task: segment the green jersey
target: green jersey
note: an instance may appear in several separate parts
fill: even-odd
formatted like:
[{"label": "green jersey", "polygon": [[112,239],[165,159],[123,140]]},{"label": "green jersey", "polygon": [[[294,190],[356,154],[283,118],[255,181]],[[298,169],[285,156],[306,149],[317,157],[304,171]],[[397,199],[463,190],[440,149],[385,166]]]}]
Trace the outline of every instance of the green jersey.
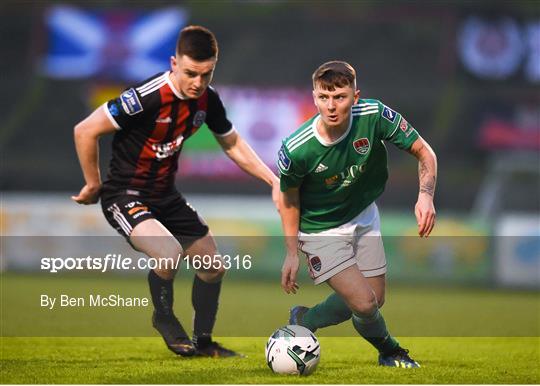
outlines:
[{"label": "green jersey", "polygon": [[338,139],[330,144],[321,138],[316,128],[319,115],[312,117],[290,136],[285,139],[278,155],[281,191],[285,191],[291,188],[299,188],[300,196],[300,230],[307,233],[313,233],[337,227],[351,220],[383,193],[388,176],[387,153],[383,141],[390,141],[401,149],[409,149],[415,140],[419,137],[417,132],[401,115],[377,100],[363,99],[352,107],[351,119],[348,130]]}]

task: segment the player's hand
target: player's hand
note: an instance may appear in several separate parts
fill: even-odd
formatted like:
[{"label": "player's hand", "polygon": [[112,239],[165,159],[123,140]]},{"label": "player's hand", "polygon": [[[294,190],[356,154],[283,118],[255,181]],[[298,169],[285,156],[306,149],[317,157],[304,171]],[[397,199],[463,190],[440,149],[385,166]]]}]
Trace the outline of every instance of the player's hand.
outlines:
[{"label": "player's hand", "polygon": [[277,177],[273,179],[272,186],[272,199],[276,208],[279,213],[280,209],[279,201],[280,193],[280,181]]},{"label": "player's hand", "polygon": [[433,202],[433,198],[431,195],[424,193],[420,193],[417,202],[415,206],[415,213],[418,225],[418,233],[420,237],[425,237],[427,238],[430,234],[435,224],[436,213]]},{"label": "player's hand", "polygon": [[77,196],[72,196],[71,199],[79,204],[88,205],[98,203],[101,189],[101,185],[95,186],[91,186],[86,184],[81,190]]},{"label": "player's hand", "polygon": [[288,294],[292,293],[295,294],[299,287],[296,281],[298,271],[299,267],[299,260],[298,255],[294,254],[288,254],[285,259],[282,268],[281,281],[281,285],[284,291]]}]

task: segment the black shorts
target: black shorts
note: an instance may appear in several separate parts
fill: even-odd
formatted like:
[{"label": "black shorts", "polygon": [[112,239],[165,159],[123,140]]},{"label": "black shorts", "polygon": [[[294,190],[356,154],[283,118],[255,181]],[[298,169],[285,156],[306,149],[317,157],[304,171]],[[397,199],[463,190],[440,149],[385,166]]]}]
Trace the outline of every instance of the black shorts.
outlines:
[{"label": "black shorts", "polygon": [[101,196],[101,204],[103,212],[109,224],[128,240],[134,227],[143,221],[149,219],[156,219],[163,225],[178,239],[181,244],[192,242],[206,235],[209,230],[208,226],[191,205],[189,205],[181,194],[177,192],[168,193],[160,197],[147,197],[130,194],[124,192],[103,192]]}]

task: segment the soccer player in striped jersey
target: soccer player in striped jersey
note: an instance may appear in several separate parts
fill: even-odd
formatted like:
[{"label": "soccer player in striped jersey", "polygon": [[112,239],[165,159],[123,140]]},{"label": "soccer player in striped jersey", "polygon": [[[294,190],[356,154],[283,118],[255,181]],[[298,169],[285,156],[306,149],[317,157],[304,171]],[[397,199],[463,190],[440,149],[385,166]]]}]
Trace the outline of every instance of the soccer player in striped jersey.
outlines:
[{"label": "soccer player in striped jersey", "polygon": [[[173,312],[173,281],[176,271],[171,264],[149,271],[148,280],[154,308],[152,323],[164,339],[168,349],[182,356],[200,355],[214,357],[237,355],[211,339],[216,317],[222,278],[225,272],[215,241],[207,225],[176,189],[174,180],[178,165],[178,157],[184,143],[205,123],[228,156],[245,171],[270,185],[274,202],[278,202],[279,180],[240,136],[228,119],[223,105],[217,92],[209,86],[218,59],[218,46],[214,35],[207,28],[189,25],[180,32],[175,55],[171,60],[171,70],[158,74],[143,82],[128,88],[118,97],[107,102],[75,127],[75,143],[86,184],[73,200],[81,204],[94,204],[101,198],[102,209],[108,222],[137,250],[162,263],[171,258],[176,262],[184,256],[194,257],[211,256],[214,260],[211,269],[196,271],[192,292],[192,303],[195,311],[193,339],[190,338]],[[107,179],[102,184],[98,164],[98,137],[114,132],[112,158]]]},{"label": "soccer player in striped jersey", "polygon": [[326,300],[312,307],[296,306],[291,309],[289,324],[299,324],[312,330],[341,323],[351,318],[357,332],[379,350],[379,365],[409,368],[419,366],[389,333],[380,310],[384,302],[386,262],[381,236],[379,214],[375,201],[383,192],[388,175],[387,156],[384,140],[415,156],[419,162],[419,193],[415,211],[420,237],[428,237],[434,226],[435,212],[433,201],[437,172],[436,156],[428,144],[406,120],[403,116],[375,99],[359,99],[360,92],[356,88],[356,72],[347,62],[333,61],[321,65],[313,74],[313,98],[319,112],[284,141],[278,155],[281,188],[280,209],[287,250],[282,269],[281,285],[287,293],[296,293],[298,287],[296,280],[299,263],[298,250],[306,255],[311,276],[316,284],[325,282],[335,291]]}]

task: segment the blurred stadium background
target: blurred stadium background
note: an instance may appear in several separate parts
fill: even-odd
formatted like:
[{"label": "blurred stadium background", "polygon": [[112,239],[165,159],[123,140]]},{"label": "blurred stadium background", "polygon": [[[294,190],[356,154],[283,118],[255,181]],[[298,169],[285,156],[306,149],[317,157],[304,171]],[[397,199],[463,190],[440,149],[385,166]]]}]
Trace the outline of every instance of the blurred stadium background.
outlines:
[{"label": "blurred stadium background", "polygon": [[[522,289],[514,294],[532,296],[533,308],[530,335],[538,335],[540,272],[540,8],[537,1],[400,1],[292,2],[267,0],[250,2],[238,1],[138,1],[4,2],[0,7],[2,49],[2,78],[0,147],[1,151],[0,189],[2,196],[0,217],[3,240],[2,267],[4,278],[39,270],[39,257],[72,254],[78,243],[57,236],[106,236],[116,234],[105,222],[99,206],[79,207],[69,199],[84,185],[73,145],[72,127],[101,103],[118,94],[128,84],[167,69],[179,28],[188,24],[204,24],[216,34],[220,44],[220,56],[213,83],[222,96],[229,115],[237,129],[272,168],[281,139],[316,111],[310,98],[310,75],[321,62],[334,59],[348,60],[358,71],[358,84],[363,96],[380,100],[402,113],[437,151],[439,166],[436,202],[439,217],[432,241],[417,240],[413,210],[418,188],[416,162],[409,155],[390,147],[390,180],[379,202],[392,284]],[[208,131],[202,130],[184,146],[177,178],[179,189],[207,220],[217,236],[238,236],[221,242],[221,250],[250,252],[257,246],[255,269],[243,275],[277,281],[282,258],[279,219],[270,200],[268,187],[246,175],[226,158]],[[108,164],[112,136],[101,140],[102,175]],[[3,297],[15,303],[19,294],[5,289]]]}]

